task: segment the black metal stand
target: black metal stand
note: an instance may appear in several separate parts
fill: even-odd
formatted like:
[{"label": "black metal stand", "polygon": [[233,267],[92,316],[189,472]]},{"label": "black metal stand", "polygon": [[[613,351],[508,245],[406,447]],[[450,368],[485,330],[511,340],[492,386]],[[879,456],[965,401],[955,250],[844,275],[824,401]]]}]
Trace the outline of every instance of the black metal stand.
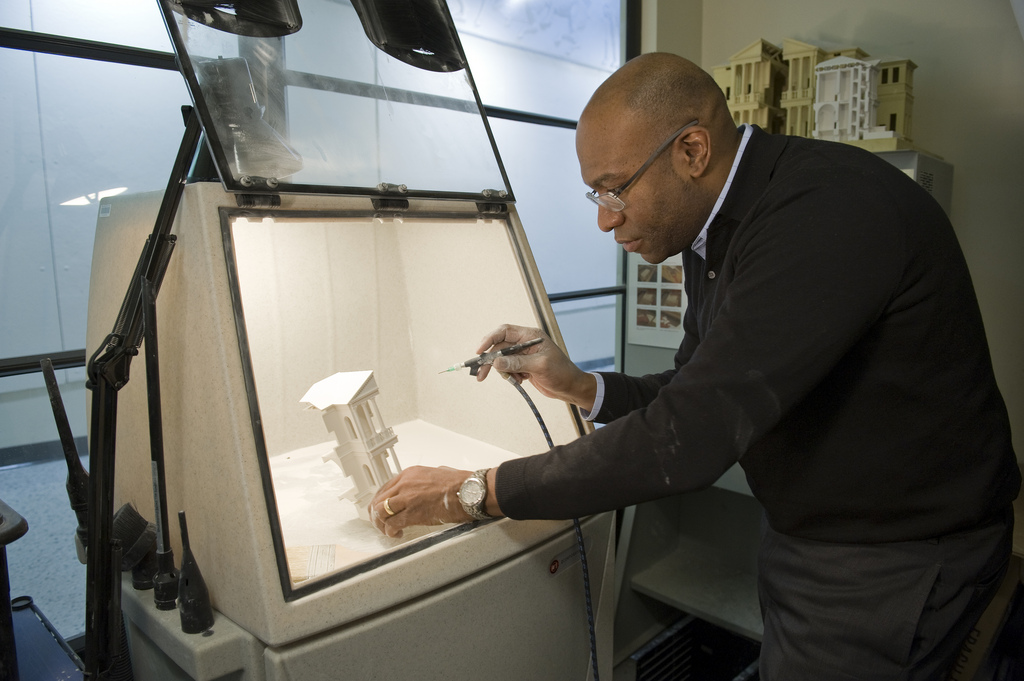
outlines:
[{"label": "black metal stand", "polygon": [[158,609],[171,610],[175,608],[178,591],[178,574],[175,570],[173,552],[167,539],[168,525],[162,430],[162,411],[160,397],[159,362],[156,305],[156,291],[150,282],[143,278],[142,282],[144,303],[145,341],[151,460],[155,501],[157,548],[156,552],[157,570],[153,578],[155,604]]},{"label": "black metal stand", "polygon": [[86,673],[90,679],[106,679],[120,647],[120,546],[112,538],[114,492],[117,392],[128,382],[130,365],[142,342],[144,305],[142,279],[151,283],[154,293],[159,290],[175,240],[170,232],[200,137],[201,125],[192,107],[183,107],[186,128],[158,214],[157,220],[135,271],[112,332],[88,362],[88,388],[93,391],[90,431],[89,548],[87,562],[86,625]]}]

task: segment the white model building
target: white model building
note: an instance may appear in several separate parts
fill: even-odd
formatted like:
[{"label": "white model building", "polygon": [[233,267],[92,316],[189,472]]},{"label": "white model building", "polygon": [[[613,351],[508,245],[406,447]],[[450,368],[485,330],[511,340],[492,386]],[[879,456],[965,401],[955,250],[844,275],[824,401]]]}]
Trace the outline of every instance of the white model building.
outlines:
[{"label": "white model building", "polygon": [[300,401],[321,411],[328,430],[335,435],[338,444],[331,453],[324,456],[323,461],[333,460],[354,483],[354,487],[341,497],[354,503],[361,519],[368,520],[367,505],[377,490],[402,469],[393,448],[397,441],[394,430],[383,422],[374,398],[379,392],[371,370],[350,372],[339,372],[314,384]]},{"label": "white model building", "polygon": [[865,60],[840,56],[820,63],[815,68],[816,82],[815,121],[814,136],[820,139],[842,142],[867,139],[896,138],[896,133],[876,124],[876,119],[878,104],[877,85],[879,78],[878,60]]}]

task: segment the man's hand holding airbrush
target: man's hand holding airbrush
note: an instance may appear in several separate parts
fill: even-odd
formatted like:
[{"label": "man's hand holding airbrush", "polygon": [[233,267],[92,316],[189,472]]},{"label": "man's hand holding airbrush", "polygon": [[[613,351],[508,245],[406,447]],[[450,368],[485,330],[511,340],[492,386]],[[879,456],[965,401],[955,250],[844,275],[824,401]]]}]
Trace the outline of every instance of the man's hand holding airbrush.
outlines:
[{"label": "man's hand holding airbrush", "polygon": [[[529,380],[541,394],[576,405],[588,411],[592,409],[596,398],[597,384],[595,377],[577,368],[562,351],[539,329],[505,324],[486,336],[477,351],[481,353],[540,337],[544,338],[544,342],[527,348],[516,354],[500,357],[494,360],[493,368],[504,374],[510,374],[519,382]],[[490,371],[490,366],[480,367],[477,380],[484,380]]]}]

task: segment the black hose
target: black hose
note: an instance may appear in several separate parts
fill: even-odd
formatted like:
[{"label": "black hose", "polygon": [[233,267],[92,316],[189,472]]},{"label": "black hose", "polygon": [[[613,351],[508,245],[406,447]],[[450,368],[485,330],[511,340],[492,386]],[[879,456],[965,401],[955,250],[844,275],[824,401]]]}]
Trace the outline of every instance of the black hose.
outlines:
[{"label": "black hose", "polygon": [[[596,639],[588,565],[580,522],[578,518],[573,518],[574,529],[581,561],[589,633],[591,660],[594,681],[599,681]],[[536,418],[542,430],[549,449],[553,448],[554,444],[544,421],[535,404],[527,392],[513,376],[509,375],[505,379],[515,387],[528,403]]]}]

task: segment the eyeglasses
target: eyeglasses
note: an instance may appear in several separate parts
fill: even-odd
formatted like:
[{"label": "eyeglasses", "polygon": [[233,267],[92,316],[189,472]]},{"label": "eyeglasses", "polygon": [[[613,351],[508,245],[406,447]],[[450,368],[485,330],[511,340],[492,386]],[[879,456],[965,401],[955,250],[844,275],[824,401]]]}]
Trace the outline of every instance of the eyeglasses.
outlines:
[{"label": "eyeglasses", "polygon": [[585,193],[586,197],[599,206],[615,212],[620,212],[626,207],[620,196],[634,181],[638,179],[660,154],[684,132],[692,126],[697,125],[698,121],[694,120],[673,133],[656,149],[642,166],[622,185],[605,193],[600,194],[595,190]]}]

